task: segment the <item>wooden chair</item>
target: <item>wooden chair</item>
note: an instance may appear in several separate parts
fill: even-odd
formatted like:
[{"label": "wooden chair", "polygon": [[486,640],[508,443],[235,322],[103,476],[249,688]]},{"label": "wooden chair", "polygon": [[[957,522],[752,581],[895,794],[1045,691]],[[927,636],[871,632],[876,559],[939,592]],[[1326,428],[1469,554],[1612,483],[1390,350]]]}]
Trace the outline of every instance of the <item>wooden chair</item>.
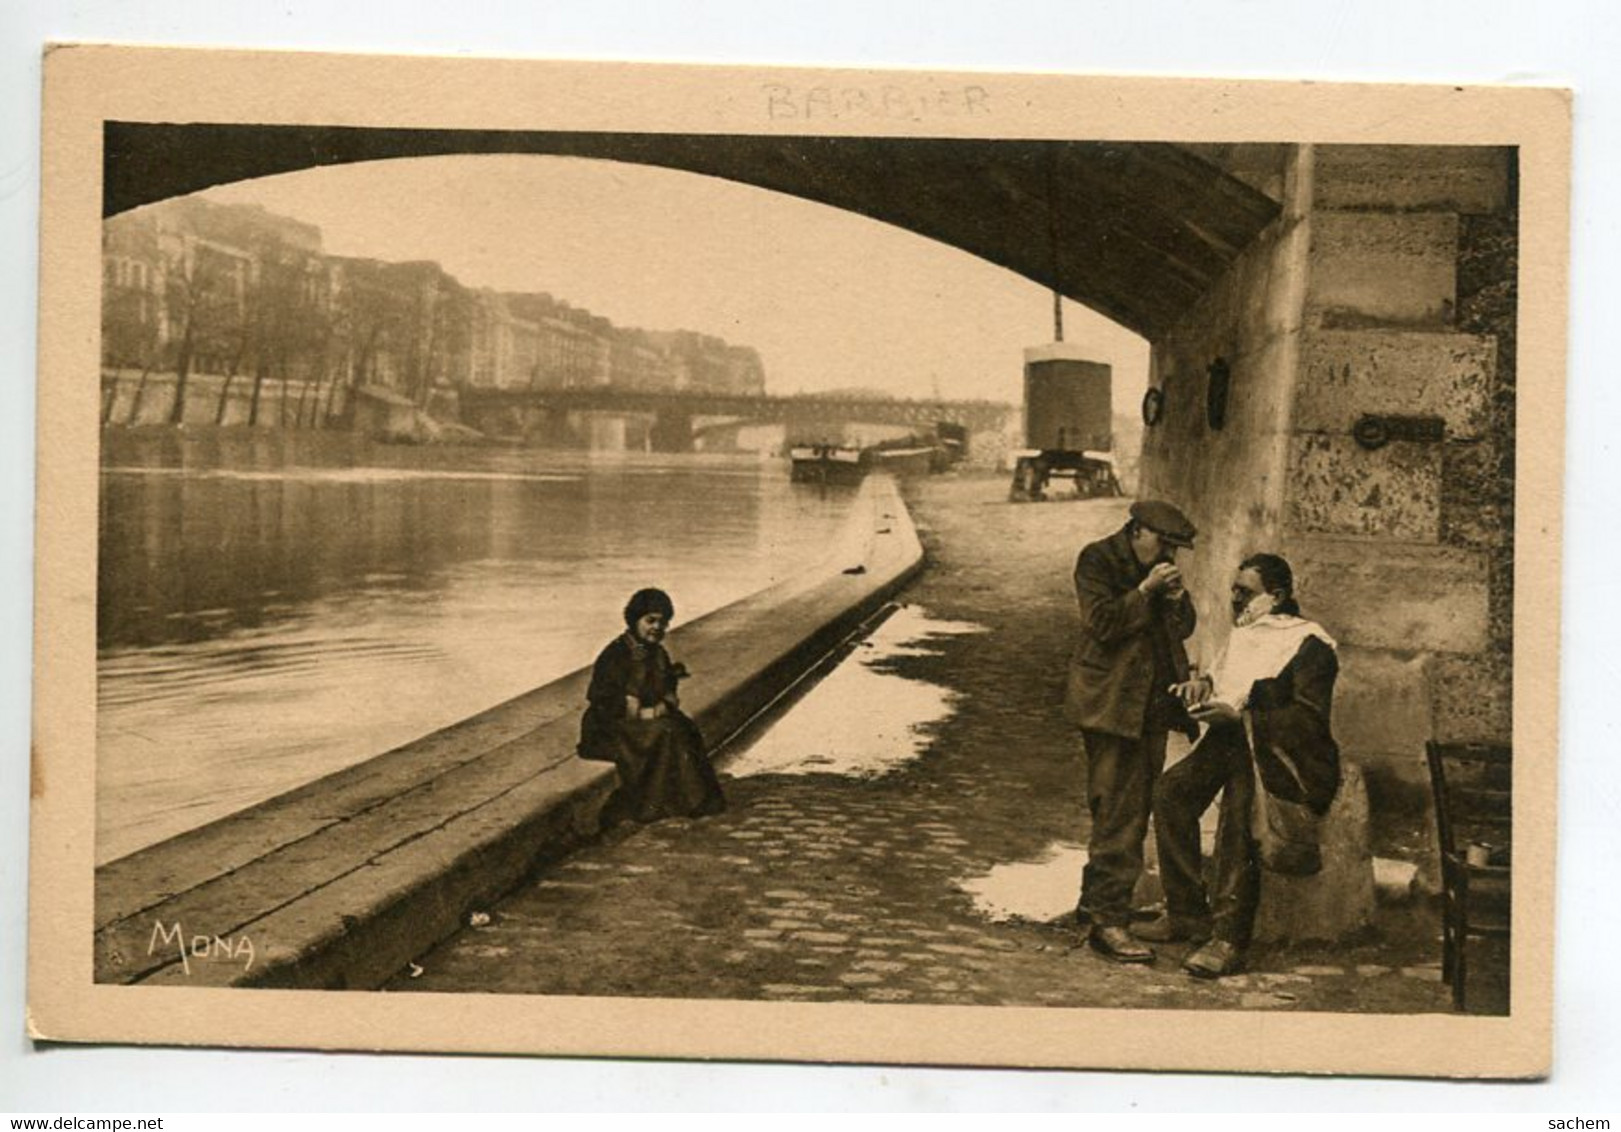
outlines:
[{"label": "wooden chair", "polygon": [[1429,741],[1426,751],[1434,798],[1441,862],[1443,914],[1443,977],[1450,984],[1456,1010],[1465,1011],[1469,940],[1488,938],[1510,938],[1511,889],[1512,752],[1508,745],[1483,743],[1445,743]]}]

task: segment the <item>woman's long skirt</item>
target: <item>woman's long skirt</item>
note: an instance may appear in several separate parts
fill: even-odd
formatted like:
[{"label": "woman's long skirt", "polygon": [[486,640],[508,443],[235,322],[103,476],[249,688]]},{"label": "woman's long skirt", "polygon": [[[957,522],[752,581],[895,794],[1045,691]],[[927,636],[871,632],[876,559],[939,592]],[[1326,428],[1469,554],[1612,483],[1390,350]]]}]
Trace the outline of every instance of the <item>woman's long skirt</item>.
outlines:
[{"label": "woman's long skirt", "polygon": [[695,724],[686,715],[676,712],[654,720],[629,719],[620,722],[614,760],[621,783],[620,803],[629,817],[644,823],[670,817],[690,817],[718,813],[726,806],[716,772],[705,753],[703,740]]}]

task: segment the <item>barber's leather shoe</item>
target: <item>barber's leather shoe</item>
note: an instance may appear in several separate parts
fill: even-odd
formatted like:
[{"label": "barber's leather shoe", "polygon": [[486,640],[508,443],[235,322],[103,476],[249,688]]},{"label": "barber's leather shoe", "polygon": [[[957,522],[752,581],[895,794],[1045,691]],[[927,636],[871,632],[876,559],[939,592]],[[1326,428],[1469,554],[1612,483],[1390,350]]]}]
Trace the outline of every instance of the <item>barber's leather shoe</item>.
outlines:
[{"label": "barber's leather shoe", "polygon": [[1183,969],[1196,978],[1213,979],[1239,973],[1244,967],[1244,958],[1242,950],[1232,943],[1224,940],[1212,939],[1183,960]]},{"label": "barber's leather shoe", "polygon": [[1145,964],[1154,962],[1155,954],[1153,950],[1136,941],[1125,928],[1117,926],[1093,926],[1088,942],[1092,949],[1112,961],[1124,964]]},{"label": "barber's leather shoe", "polygon": [[1130,931],[1137,939],[1157,943],[1189,941],[1201,944],[1211,937],[1211,925],[1207,920],[1175,915],[1163,915],[1150,922],[1131,926]]}]

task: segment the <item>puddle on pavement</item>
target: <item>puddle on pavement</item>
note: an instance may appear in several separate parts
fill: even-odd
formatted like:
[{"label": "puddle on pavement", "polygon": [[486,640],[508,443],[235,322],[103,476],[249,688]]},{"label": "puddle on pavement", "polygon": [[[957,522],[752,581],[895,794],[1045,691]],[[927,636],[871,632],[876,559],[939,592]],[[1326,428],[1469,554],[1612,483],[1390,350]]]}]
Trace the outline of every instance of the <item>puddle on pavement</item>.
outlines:
[{"label": "puddle on pavement", "polygon": [[901,606],[841,663],[744,749],[721,765],[734,778],[762,774],[829,774],[876,778],[921,754],[928,744],[923,729],[950,717],[959,695],[939,685],[883,671],[882,666],[899,658],[934,655],[941,639],[987,631],[975,623],[932,619],[917,606]]},{"label": "puddle on pavement", "polygon": [[1082,870],[1088,858],[1085,846],[1060,842],[1052,845],[1037,859],[996,865],[986,873],[958,882],[957,887],[972,898],[977,912],[994,921],[1018,919],[1034,922],[1048,922],[1068,916],[1075,907]]}]

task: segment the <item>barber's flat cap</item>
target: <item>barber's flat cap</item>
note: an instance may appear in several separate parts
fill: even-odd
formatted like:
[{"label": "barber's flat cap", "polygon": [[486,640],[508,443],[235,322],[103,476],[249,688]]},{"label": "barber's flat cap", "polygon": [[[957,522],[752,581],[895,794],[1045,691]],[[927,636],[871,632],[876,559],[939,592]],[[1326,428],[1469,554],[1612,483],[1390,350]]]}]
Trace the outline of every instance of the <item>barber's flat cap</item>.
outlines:
[{"label": "barber's flat cap", "polygon": [[1130,509],[1131,519],[1160,535],[1163,540],[1172,545],[1182,547],[1192,547],[1197,533],[1196,528],[1178,508],[1167,502],[1156,500],[1145,500],[1134,503]]}]

